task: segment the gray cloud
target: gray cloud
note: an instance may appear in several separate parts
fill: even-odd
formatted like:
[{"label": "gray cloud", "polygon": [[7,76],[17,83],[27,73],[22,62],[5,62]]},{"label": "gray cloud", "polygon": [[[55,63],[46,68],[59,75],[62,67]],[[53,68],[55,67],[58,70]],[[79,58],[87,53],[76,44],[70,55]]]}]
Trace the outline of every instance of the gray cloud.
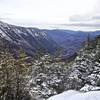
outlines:
[{"label": "gray cloud", "polygon": [[91,18],[94,20],[100,20],[100,16],[95,16]]},{"label": "gray cloud", "polygon": [[89,21],[91,19],[87,16],[86,16],[74,15],[76,16],[71,16],[69,20],[71,22],[80,22]]},{"label": "gray cloud", "polygon": [[0,20],[11,20],[11,18],[9,18],[3,17],[5,18],[1,17],[0,16]]},{"label": "gray cloud", "polygon": [[[72,16],[72,17],[70,17],[70,23],[72,23],[72,24],[69,25],[74,25],[75,26],[76,25],[76,26],[81,26],[81,27],[87,26],[88,27],[89,26],[89,27],[100,27],[100,16],[99,15],[98,16]],[[75,23],[73,24],[73,23]]]},{"label": "gray cloud", "polygon": [[[74,23],[89,23],[89,24],[92,23],[93,24],[94,23],[94,24],[99,24],[100,23],[100,0],[95,0],[96,2],[95,6],[94,6],[93,11],[90,14],[87,14],[87,15],[74,15],[74,16],[71,16],[69,20],[70,22],[72,22],[72,23],[74,22]],[[97,25],[94,25],[94,26],[97,26]],[[83,26],[84,26],[84,25]],[[93,26],[93,25],[92,25]]]},{"label": "gray cloud", "polygon": [[[54,23],[67,23],[68,21],[65,20],[69,20],[69,23],[73,23],[73,22],[76,24],[70,24],[73,25],[80,25],[82,27],[84,26],[99,27],[100,11],[100,0],[90,0],[92,1],[90,2],[95,1],[95,4],[96,3],[93,11],[91,11],[91,15],[84,15],[87,14],[89,9],[85,10],[83,14],[82,13],[81,11],[82,11],[85,9],[81,10],[80,12],[80,9],[74,11],[74,7],[73,7],[75,4],[72,6],[72,5],[73,1],[71,4],[68,2],[74,0],[59,0],[62,2],[60,2],[56,0],[49,0],[47,1],[49,2],[43,2],[47,0],[43,0],[44,1],[39,0],[0,0],[0,20],[6,20],[10,22],[14,22],[19,24],[18,22],[22,23],[23,24],[27,23],[27,25],[31,24],[33,20],[34,22],[37,21],[36,23]],[[76,6],[77,6],[81,4],[76,0]],[[58,4],[57,5],[53,7],[52,4],[56,4]],[[84,1],[87,3],[88,0],[82,0]],[[70,5],[71,6],[67,5],[67,3],[67,1]],[[92,25],[89,23],[94,23],[94,25]],[[14,14],[12,14],[8,12],[12,12]],[[71,12],[72,14],[68,13],[68,12]],[[61,10],[58,8],[61,7]],[[69,16],[71,16],[70,19],[69,19]],[[61,14],[61,18],[59,17]],[[81,6],[78,7],[81,8]],[[71,8],[73,10],[70,10]],[[81,14],[79,15],[77,15],[77,14]],[[72,16],[73,14],[75,16]],[[50,5],[51,3],[51,6],[48,5]],[[65,3],[63,3],[64,1]],[[77,4],[78,3],[79,3],[78,5]],[[68,8],[66,7],[68,6]],[[47,8],[47,12],[46,10]],[[68,10],[66,9],[70,9]],[[77,11],[79,10],[79,12]],[[67,12],[68,14],[67,16]],[[88,22],[89,24],[87,24]],[[42,2],[39,2],[40,1]],[[60,6],[57,6],[58,5]],[[1,13],[2,12],[4,13]],[[29,21],[26,21],[27,20]],[[79,24],[80,23],[82,24]]]},{"label": "gray cloud", "polygon": [[12,13],[4,12],[6,13],[1,13],[0,16],[0,20],[11,20],[10,16],[14,15]]},{"label": "gray cloud", "polygon": [[100,23],[96,24],[92,24],[82,23],[74,23],[70,24],[63,24],[61,25],[68,26],[76,26],[79,27],[77,26],[82,27],[96,27],[100,28]]}]

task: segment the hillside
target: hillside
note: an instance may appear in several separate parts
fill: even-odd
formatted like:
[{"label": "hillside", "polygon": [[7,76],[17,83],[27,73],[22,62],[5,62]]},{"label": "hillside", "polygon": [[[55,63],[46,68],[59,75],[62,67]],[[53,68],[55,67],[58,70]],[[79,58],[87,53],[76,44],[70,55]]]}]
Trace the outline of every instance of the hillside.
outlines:
[{"label": "hillside", "polygon": [[56,51],[59,50],[60,50],[61,56],[64,58],[69,58],[75,54],[81,47],[84,42],[87,38],[88,34],[90,34],[91,38],[95,38],[96,36],[100,34],[100,31],[90,32],[75,31],[67,30],[59,30],[61,29],[50,30],[34,28],[30,28],[17,26],[12,25],[2,22],[0,22],[0,36],[7,41],[10,46],[10,48],[13,48],[15,50],[19,48],[20,48],[30,56],[34,55],[36,52],[41,51],[42,53],[46,53],[55,54]]},{"label": "hillside", "polygon": [[86,41],[88,35],[88,33],[93,40],[97,35],[100,35],[100,31],[93,31],[95,32],[91,31],[90,32],[78,31],[66,30],[62,29],[55,29],[53,30],[43,30],[43,32],[45,32],[51,36],[53,40],[55,40],[57,44],[58,44],[63,48],[62,51],[62,56],[65,57],[69,57],[79,50],[82,46],[82,45],[84,42],[85,41]]},{"label": "hillside", "polygon": [[45,32],[41,32],[39,29],[33,28],[28,28],[11,25],[3,22],[0,22],[0,35],[3,39],[7,40],[10,45],[11,49],[13,46],[16,50],[16,47],[18,47],[25,51],[26,53],[27,54],[32,56],[36,52],[39,50],[40,50],[45,53],[51,53],[51,54],[55,52],[58,47],[59,49],[59,47],[55,41],[47,34]]}]

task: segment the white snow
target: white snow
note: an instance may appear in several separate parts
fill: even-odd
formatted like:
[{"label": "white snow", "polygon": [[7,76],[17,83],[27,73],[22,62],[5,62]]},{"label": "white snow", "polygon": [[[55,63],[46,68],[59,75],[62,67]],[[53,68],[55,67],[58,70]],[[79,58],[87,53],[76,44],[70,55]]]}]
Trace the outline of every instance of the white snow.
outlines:
[{"label": "white snow", "polygon": [[95,91],[100,90],[100,87],[90,85],[86,84],[85,86],[80,89],[80,91],[88,92],[91,91]]},{"label": "white snow", "polygon": [[48,100],[100,100],[100,91],[96,91],[84,92],[78,92],[74,90],[70,90],[65,92],[64,92],[60,94],[50,97]]},{"label": "white snow", "polygon": [[41,32],[42,36],[46,37],[47,35],[45,32]]},{"label": "white snow", "polygon": [[38,33],[34,33],[34,34],[37,38],[39,35]]},{"label": "white snow", "polygon": [[11,41],[11,38],[6,35],[6,33],[4,33],[0,28],[0,36],[7,39],[7,40]]}]

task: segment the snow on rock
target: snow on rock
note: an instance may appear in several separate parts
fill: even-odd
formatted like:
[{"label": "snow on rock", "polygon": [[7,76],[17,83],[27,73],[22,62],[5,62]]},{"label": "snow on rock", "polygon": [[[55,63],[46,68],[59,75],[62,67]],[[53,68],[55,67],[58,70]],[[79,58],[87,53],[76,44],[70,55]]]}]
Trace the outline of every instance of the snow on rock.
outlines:
[{"label": "snow on rock", "polygon": [[100,91],[95,91],[87,92],[83,93],[85,92],[78,92],[73,90],[69,90],[69,91],[64,92],[60,94],[50,97],[48,100],[100,100]]}]

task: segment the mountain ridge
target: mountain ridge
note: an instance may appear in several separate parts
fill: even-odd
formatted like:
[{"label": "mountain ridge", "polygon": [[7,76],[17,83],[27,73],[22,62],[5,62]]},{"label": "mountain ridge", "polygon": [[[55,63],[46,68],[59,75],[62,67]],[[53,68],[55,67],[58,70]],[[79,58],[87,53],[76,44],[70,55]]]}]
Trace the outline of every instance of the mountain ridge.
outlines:
[{"label": "mountain ridge", "polygon": [[64,58],[68,58],[75,54],[81,47],[84,42],[84,40],[85,42],[89,33],[91,37],[91,38],[95,38],[99,33],[100,35],[100,31],[95,31],[91,32],[93,31],[87,32],[81,31],[77,31],[62,29],[52,29],[54,30],[46,29],[41,29],[29,27],[28,28],[26,27],[11,25],[7,23],[1,22],[0,20],[0,32],[2,36],[10,42],[17,47],[17,46],[22,48],[27,54],[32,56],[34,54],[39,50],[40,50],[45,53],[48,53],[55,54],[56,50],[60,48],[61,49],[60,53],[61,51],[61,56]]},{"label": "mountain ridge", "polygon": [[1,37],[2,37],[9,41],[10,42],[11,42],[17,46],[21,47],[27,54],[32,55],[38,50],[39,50],[39,49],[44,51],[45,52],[50,53],[54,53],[57,48],[59,47],[56,43],[56,42],[52,40],[52,38],[45,33],[40,31],[39,29],[35,28],[26,28],[8,24],[1,22],[0,23],[0,33]]}]

